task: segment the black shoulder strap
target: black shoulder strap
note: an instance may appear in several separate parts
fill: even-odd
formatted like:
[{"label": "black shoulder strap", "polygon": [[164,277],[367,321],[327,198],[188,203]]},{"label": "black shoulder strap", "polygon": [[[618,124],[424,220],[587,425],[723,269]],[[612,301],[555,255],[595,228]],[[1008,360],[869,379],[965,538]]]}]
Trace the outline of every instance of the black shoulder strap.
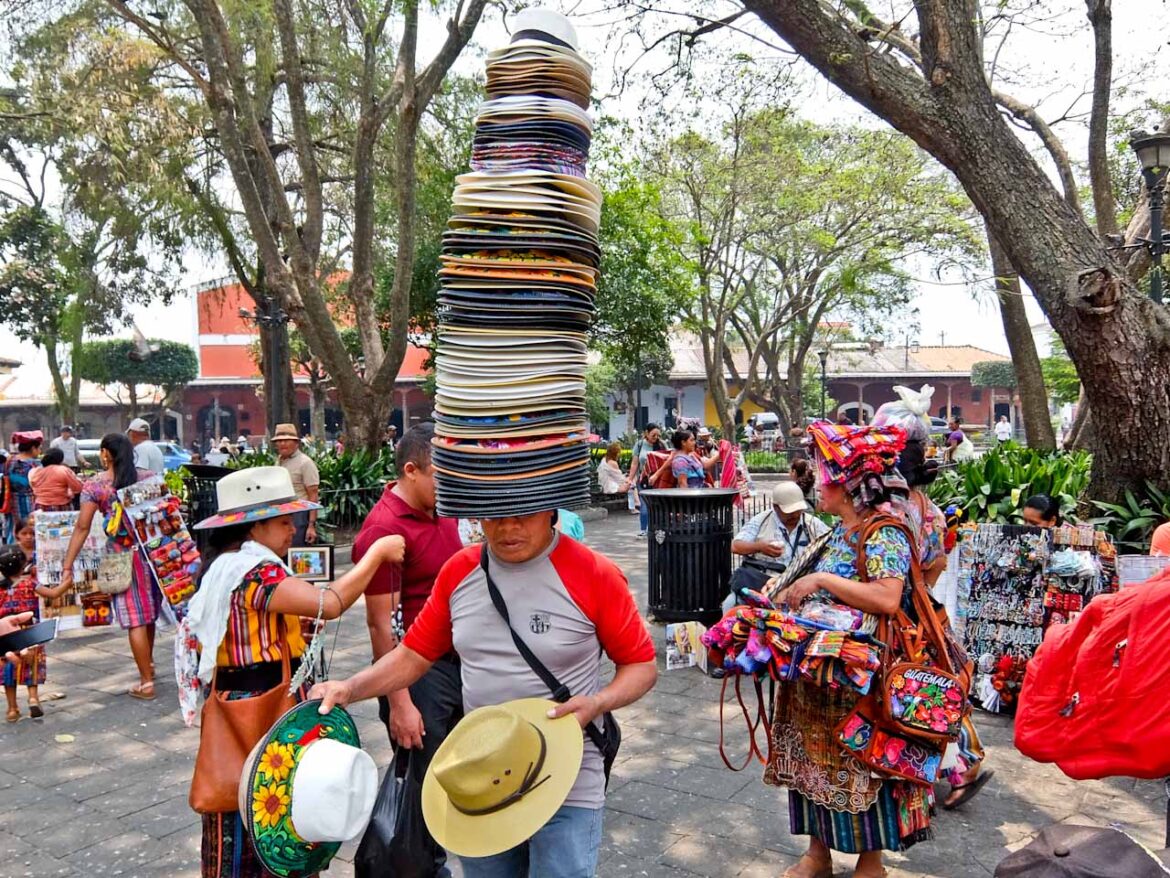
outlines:
[{"label": "black shoulder strap", "polygon": [[572,697],[570,690],[553,675],[520,637],[511,624],[508,609],[500,593],[489,572],[488,549],[485,544],[481,549],[480,565],[485,575],[489,594],[494,606],[507,625],[512,638],[519,652],[529,666],[549,689],[555,701],[563,703]]},{"label": "black shoulder strap", "polygon": [[[568,701],[573,695],[566,685],[560,682],[532,651],[519,635],[511,624],[508,609],[489,571],[488,548],[485,543],[481,548],[480,566],[484,573],[490,598],[494,606],[507,625],[513,641],[524,660],[550,690],[553,700],[562,703]],[[585,726],[585,732],[597,747],[604,752],[602,733],[592,721]]]}]

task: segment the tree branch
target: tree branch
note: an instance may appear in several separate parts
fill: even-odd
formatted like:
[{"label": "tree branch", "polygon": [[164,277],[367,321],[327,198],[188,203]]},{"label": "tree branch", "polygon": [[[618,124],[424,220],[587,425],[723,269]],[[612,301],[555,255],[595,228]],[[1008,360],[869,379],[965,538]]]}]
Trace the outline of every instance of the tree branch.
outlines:
[{"label": "tree branch", "polygon": [[1110,92],[1112,85],[1112,23],[1111,0],[1086,0],[1089,20],[1092,25],[1094,37],[1094,73],[1088,149],[1090,177],[1097,231],[1102,237],[1116,233],[1118,229],[1111,174],[1108,158],[1108,135]]},{"label": "tree branch", "polygon": [[280,40],[287,83],[286,90],[291,118],[298,165],[302,175],[301,190],[304,197],[304,221],[302,225],[301,238],[310,258],[315,262],[319,256],[323,223],[323,209],[322,187],[307,108],[304,78],[290,0],[275,0],[274,9]]}]

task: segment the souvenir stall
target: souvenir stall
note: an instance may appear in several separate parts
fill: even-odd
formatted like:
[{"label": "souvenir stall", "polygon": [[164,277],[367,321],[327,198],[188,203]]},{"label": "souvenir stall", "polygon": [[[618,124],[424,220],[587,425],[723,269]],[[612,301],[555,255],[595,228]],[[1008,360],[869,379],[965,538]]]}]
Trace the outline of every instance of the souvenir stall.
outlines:
[{"label": "souvenir stall", "polygon": [[170,494],[161,476],[143,480],[118,491],[121,508],[115,515],[124,517],[126,536],[117,538],[128,547],[135,545],[139,547],[150,571],[173,612],[181,615],[186,602],[195,592],[200,565],[200,555],[181,515],[179,498]]},{"label": "souvenir stall", "polygon": [[[112,625],[111,595],[129,586],[131,556],[107,551],[107,541],[100,518],[95,516],[91,529],[73,566],[74,585],[58,598],[42,599],[41,619],[59,619],[59,631],[82,627],[99,627]],[[64,570],[64,559],[79,516],[78,512],[42,512],[35,514],[34,521],[38,583],[47,587],[55,587],[60,584]]]},{"label": "souvenir stall", "polygon": [[966,648],[976,667],[972,697],[981,708],[993,712],[1013,712],[1028,661],[1038,648],[1049,625],[1070,622],[1096,594],[1116,590],[1116,552],[1107,535],[1088,526],[1070,525],[1049,529],[1014,525],[984,524],[962,527],[958,546],[957,611],[953,620],[957,630],[964,632]]},{"label": "souvenir stall", "polygon": [[541,20],[557,34],[531,29],[519,31],[508,46],[487,54],[486,98],[479,107],[469,173],[457,177],[451,218],[442,241],[437,333],[434,460],[439,515],[460,518],[478,518],[585,506],[589,496],[589,452],[585,403],[586,333],[593,319],[599,262],[600,189],[584,177],[593,124],[588,112],[591,90],[591,65],[576,52],[576,35],[567,19],[544,14]]}]

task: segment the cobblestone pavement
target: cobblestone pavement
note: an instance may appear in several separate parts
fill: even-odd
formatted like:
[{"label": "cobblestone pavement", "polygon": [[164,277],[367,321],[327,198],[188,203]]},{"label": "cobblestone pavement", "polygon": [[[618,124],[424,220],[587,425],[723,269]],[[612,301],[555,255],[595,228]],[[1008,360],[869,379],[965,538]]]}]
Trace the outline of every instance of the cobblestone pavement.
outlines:
[{"label": "cobblestone pavement", "polygon": [[[46,703],[47,717],[0,727],[0,878],[105,876],[191,878],[198,875],[199,823],[185,802],[199,732],[184,728],[178,715],[173,682],[167,681],[172,638],[162,633],[156,652],[161,681],[159,698],[150,704],[128,698],[124,692],[137,679],[122,632],[72,632],[50,647],[47,692],[65,691],[67,699]],[[738,774],[725,769],[718,755],[720,683],[690,669],[663,673],[653,693],[619,714],[626,737],[611,785],[599,876],[604,878],[686,876],[771,878],[795,861],[803,844],[788,834],[785,794],[763,786],[758,764]],[[941,814],[935,822],[936,840],[891,858],[890,878],[962,878],[991,875],[1004,853],[1025,843],[1040,827],[1056,822],[1119,826],[1153,848],[1161,848],[1164,808],[1161,784],[1120,779],[1101,782],[1073,782],[1052,767],[1028,762],[1011,748],[1011,721],[983,715],[977,718],[997,777],[962,811]],[[646,600],[646,550],[630,517],[588,523],[589,541],[624,567],[640,605]],[[334,676],[352,674],[369,660],[363,611],[357,606],[340,625],[333,662]],[[365,746],[381,767],[392,754],[371,702],[355,708]],[[347,845],[327,876],[351,876],[354,845]],[[729,751],[743,754],[745,734],[729,716]],[[849,875],[849,861],[837,859],[838,876]],[[652,629],[661,645],[662,627]]]}]

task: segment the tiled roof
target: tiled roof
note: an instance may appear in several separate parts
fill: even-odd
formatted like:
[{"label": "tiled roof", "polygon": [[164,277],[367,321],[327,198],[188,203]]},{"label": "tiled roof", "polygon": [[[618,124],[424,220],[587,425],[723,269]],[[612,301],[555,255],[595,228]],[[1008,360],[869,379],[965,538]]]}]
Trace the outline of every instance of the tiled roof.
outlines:
[{"label": "tiled roof", "polygon": [[[1010,361],[1008,357],[969,345],[943,346],[879,346],[862,343],[833,346],[827,364],[829,378],[968,377],[975,363],[986,361]],[[687,332],[676,332],[672,337],[673,367],[670,374],[671,381],[704,381],[706,377],[701,343],[697,335]],[[749,357],[745,350],[737,347],[732,353],[733,363],[741,376],[747,370]],[[731,371],[725,368],[725,377],[731,379]]]},{"label": "tiled roof", "polygon": [[828,375],[835,378],[920,376],[925,377],[969,377],[974,364],[985,361],[1009,361],[1010,358],[974,346],[964,345],[953,346],[881,347],[876,349],[861,344],[844,349],[835,348],[831,350],[827,368]]}]

